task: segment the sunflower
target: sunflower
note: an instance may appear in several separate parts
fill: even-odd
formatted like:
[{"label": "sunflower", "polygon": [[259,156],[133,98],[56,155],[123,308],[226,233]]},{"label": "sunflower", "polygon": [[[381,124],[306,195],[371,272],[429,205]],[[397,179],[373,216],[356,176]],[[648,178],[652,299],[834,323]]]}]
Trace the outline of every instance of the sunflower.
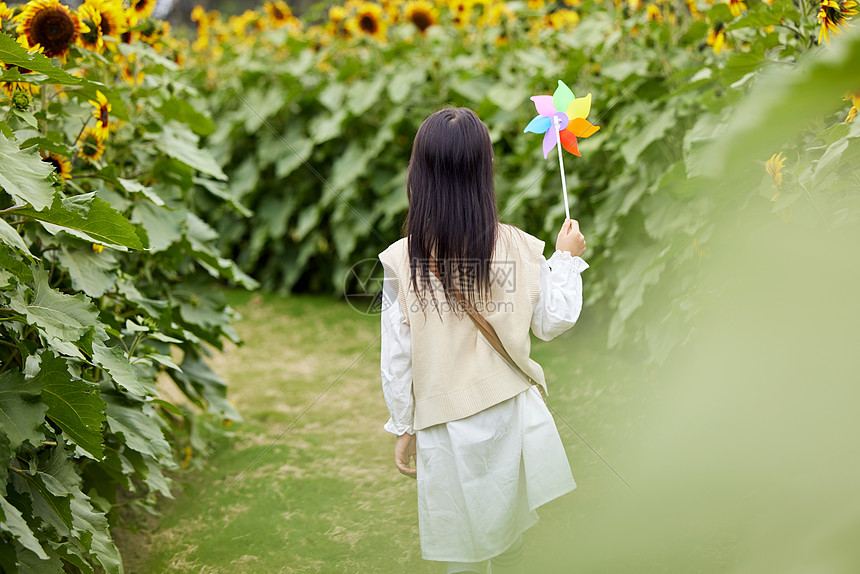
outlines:
[{"label": "sunflower", "polygon": [[856,6],[857,2],[853,0],[823,0],[820,5],[818,16],[818,20],[821,25],[818,41],[820,45],[823,38],[829,45],[831,33],[835,35],[840,34],[843,26],[849,26],[848,21],[852,16],[857,14]]},{"label": "sunflower", "polygon": [[82,135],[78,140],[78,155],[91,163],[98,161],[102,156],[105,150],[104,142],[100,137],[99,132],[92,127],[84,127]]},{"label": "sunflower", "polygon": [[557,10],[547,15],[547,22],[550,27],[556,30],[562,30],[575,27],[579,22],[580,18],[577,12],[573,10],[561,9],[563,10]]},{"label": "sunflower", "polygon": [[51,164],[54,168],[55,172],[62,178],[67,179],[71,178],[71,165],[69,160],[63,156],[60,155],[53,152],[49,152],[39,151],[43,162]]},{"label": "sunflower", "polygon": [[424,0],[411,0],[404,5],[404,17],[416,27],[421,34],[425,34],[427,29],[436,24],[438,20],[438,12],[431,2]]},{"label": "sunflower", "polygon": [[718,22],[715,26],[709,29],[706,41],[707,45],[712,46],[714,54],[719,54],[725,49],[729,49],[725,42],[724,24],[722,22]]},{"label": "sunflower", "polygon": [[135,73],[134,69],[136,66],[135,62],[137,54],[131,53],[124,57],[120,54],[117,54],[113,57],[115,62],[120,65],[121,73],[122,76],[125,81],[132,86],[141,84],[144,77],[144,73],[141,69]]},{"label": "sunflower", "polygon": [[860,92],[856,93],[850,94],[845,97],[846,100],[851,102],[852,106],[850,109],[845,121],[848,122],[853,122],[855,119],[860,108]]},{"label": "sunflower", "polygon": [[18,22],[17,33],[25,37],[30,47],[37,45],[44,47],[44,55],[50,58],[57,57],[64,62],[71,46],[80,34],[89,30],[85,25],[81,23],[77,15],[56,0],[33,0],[26,4],[23,10],[11,20]]},{"label": "sunflower", "polygon": [[746,5],[743,0],[728,0],[728,3],[731,14],[735,17],[738,17],[743,11],[748,9]]},{"label": "sunflower", "polygon": [[263,8],[273,26],[276,27],[281,27],[292,21],[293,15],[288,5],[282,0],[276,0],[272,2],[266,2],[263,4]]},{"label": "sunflower", "polygon": [[364,35],[372,37],[378,40],[385,40],[387,26],[383,19],[383,11],[380,5],[370,2],[363,2],[359,4],[354,16],[348,23],[356,35]]},{"label": "sunflower", "polygon": [[92,247],[93,251],[100,253],[104,251],[105,247],[106,246],[94,243],[93,242]]},{"label": "sunflower", "polygon": [[771,187],[777,189],[777,193],[771,198],[771,201],[775,201],[781,193],[781,188],[783,181],[782,171],[786,160],[781,151],[779,154],[774,154],[767,162],[765,168],[767,172],[775,182]]},{"label": "sunflower", "polygon": [[467,25],[471,22],[474,3],[474,0],[452,0],[449,4],[449,9],[452,14],[454,24],[459,27],[463,27]]},{"label": "sunflower", "polygon": [[94,130],[99,136],[102,141],[106,140],[109,134],[110,129],[109,120],[109,113],[111,110],[111,105],[101,91],[97,90],[97,100],[88,100],[94,107],[93,115],[97,121]]},{"label": "sunflower", "polygon": [[77,44],[85,48],[97,52],[101,52],[104,44],[101,28],[101,14],[92,4],[82,4],[78,10],[78,15],[81,20],[87,27],[88,31],[81,34],[77,37]]},{"label": "sunflower", "polygon": [[660,9],[657,5],[652,3],[648,3],[645,10],[648,21],[653,21],[659,23],[663,23],[663,18],[662,13]]},{"label": "sunflower", "polygon": [[119,0],[86,0],[83,6],[90,6],[99,14],[100,18],[99,28],[104,41],[114,41],[120,38],[125,30],[127,22],[122,6]]},{"label": "sunflower", "polygon": [[686,5],[692,17],[697,20],[701,18],[701,13],[697,5],[696,0],[685,0]]},{"label": "sunflower", "polygon": [[0,2],[0,24],[3,20],[12,18],[14,9],[8,8],[5,2]]},{"label": "sunflower", "polygon": [[130,0],[131,4],[129,8],[126,11],[130,24],[133,26],[149,17],[152,13],[158,0]]}]

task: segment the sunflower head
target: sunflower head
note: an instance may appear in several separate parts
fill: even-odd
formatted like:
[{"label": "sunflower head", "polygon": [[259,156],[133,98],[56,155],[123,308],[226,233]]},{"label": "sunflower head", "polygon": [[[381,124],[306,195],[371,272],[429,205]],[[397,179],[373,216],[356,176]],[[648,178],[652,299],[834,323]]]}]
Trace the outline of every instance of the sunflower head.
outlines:
[{"label": "sunflower head", "polygon": [[157,0],[130,0],[130,6],[125,10],[128,17],[129,23],[133,26],[149,17],[153,12],[157,2]]},{"label": "sunflower head", "polygon": [[428,28],[436,24],[438,20],[438,13],[434,6],[431,2],[424,0],[411,0],[404,5],[404,17],[416,27],[421,34],[425,34]]},{"label": "sunflower head", "polygon": [[82,4],[78,10],[78,15],[81,21],[89,30],[80,34],[77,38],[78,45],[93,51],[100,52],[104,45],[103,36],[101,29],[101,14],[92,4]]},{"label": "sunflower head", "polygon": [[784,167],[786,159],[781,152],[778,154],[774,154],[767,162],[765,168],[768,174],[769,174],[775,183],[771,186],[777,189],[781,188],[783,180],[782,171]]},{"label": "sunflower head", "polygon": [[71,165],[69,160],[63,156],[60,155],[53,152],[49,152],[41,151],[40,153],[43,162],[51,164],[54,168],[55,172],[62,178],[67,179],[71,178]]},{"label": "sunflower head", "polygon": [[25,38],[30,47],[38,45],[44,49],[44,55],[49,58],[57,57],[64,62],[71,46],[80,34],[89,31],[88,27],[81,22],[77,15],[56,0],[31,0],[18,15],[12,19],[18,23],[17,33]]},{"label": "sunflower head", "polygon": [[383,19],[383,8],[378,4],[366,1],[359,4],[353,17],[350,23],[352,28],[356,35],[370,36],[378,40],[384,40],[386,35],[387,26]]},{"label": "sunflower head", "polygon": [[98,161],[102,156],[106,149],[98,131],[92,127],[86,126],[78,141],[78,155],[92,163]]},{"label": "sunflower head", "polygon": [[840,34],[844,27],[851,26],[848,22],[852,16],[857,15],[857,2],[854,0],[823,0],[820,5],[817,18],[821,26],[818,41],[820,45],[823,40],[829,44],[831,34],[836,35]]},{"label": "sunflower head", "polygon": [[119,39],[122,34],[125,30],[127,23],[120,0],[86,0],[79,11],[85,6],[88,6],[95,12],[99,13],[99,29],[104,43],[114,42]]},{"label": "sunflower head", "polygon": [[98,133],[101,140],[104,141],[108,137],[110,125],[109,118],[109,113],[111,110],[111,105],[107,99],[101,91],[97,89],[97,99],[88,101],[94,106],[93,116],[96,118],[96,124],[94,128]]},{"label": "sunflower head", "polygon": [[28,91],[22,90],[13,90],[11,96],[12,105],[16,110],[23,111],[28,111],[32,103],[32,99]]},{"label": "sunflower head", "polygon": [[712,47],[714,54],[718,54],[727,48],[725,41],[725,26],[723,22],[717,21],[713,27],[709,28],[706,40],[706,44]]}]

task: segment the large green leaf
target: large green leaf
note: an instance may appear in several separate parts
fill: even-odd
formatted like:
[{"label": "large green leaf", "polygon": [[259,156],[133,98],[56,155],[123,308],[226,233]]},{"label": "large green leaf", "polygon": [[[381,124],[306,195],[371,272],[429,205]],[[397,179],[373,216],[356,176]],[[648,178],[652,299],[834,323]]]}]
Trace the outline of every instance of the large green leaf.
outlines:
[{"label": "large green leaf", "polygon": [[89,297],[98,298],[114,286],[117,274],[117,262],[114,253],[106,250],[101,254],[89,248],[71,248],[64,246],[59,255],[59,260],[69,271],[72,281],[72,285],[75,289],[84,291]]},{"label": "large green leaf", "polygon": [[0,240],[24,253],[33,260],[34,257],[17,231],[4,220],[0,217]]},{"label": "large green leaf", "polygon": [[174,120],[170,120],[164,124],[162,131],[150,134],[146,136],[157,148],[169,156],[174,158],[197,170],[221,180],[227,180],[227,177],[208,150],[199,148],[199,137],[193,133],[189,127]]},{"label": "large green leaf", "polygon": [[38,400],[42,390],[38,381],[31,379],[26,379],[20,371],[9,369],[0,376],[0,431],[8,437],[10,449],[15,452],[24,440],[35,446],[39,446],[44,437],[44,433],[40,429],[44,422],[47,406]]},{"label": "large green leaf", "polygon": [[141,397],[148,395],[156,395],[155,380],[148,378],[140,379],[136,370],[124,352],[118,346],[108,347],[100,343],[93,343],[93,359],[99,364],[106,369],[115,382],[130,392]]},{"label": "large green leaf", "polygon": [[[139,249],[144,247],[134,225],[108,203],[93,192],[63,199],[56,197],[50,209],[39,211],[25,209],[16,211],[17,215],[30,217],[51,225],[57,226],[87,240],[113,247]],[[51,231],[50,225],[45,227]]]},{"label": "large green leaf", "polygon": [[[37,210],[41,210],[50,205],[54,196],[54,190],[50,182],[47,178],[54,170],[53,166],[43,161],[35,149],[31,148],[20,150],[15,140],[8,138],[0,131],[0,186],[20,204],[28,204]],[[0,32],[0,37],[6,36]]]},{"label": "large green leaf", "polygon": [[104,415],[105,403],[100,397],[97,386],[72,376],[68,370],[65,359],[55,357],[49,352],[42,352],[40,370],[35,379],[43,386],[42,399],[48,406],[47,416],[62,429],[64,433],[82,449],[97,459],[103,458],[103,438],[101,424],[105,419]]},{"label": "large green leaf", "polygon": [[105,394],[106,408],[106,416],[109,428],[112,432],[123,436],[126,446],[142,454],[149,455],[160,462],[168,464],[174,462],[170,446],[165,439],[162,431],[156,419],[158,415],[150,404],[129,406],[129,403],[122,398],[111,394]]},{"label": "large green leaf", "polygon": [[101,565],[107,574],[122,574],[124,571],[120,553],[110,535],[110,526],[105,513],[95,511],[89,499],[83,496],[75,496],[71,501],[70,507],[72,512],[74,529],[81,534],[81,539],[88,541],[88,550]]},{"label": "large green leaf", "polygon": [[16,311],[27,316],[28,321],[42,329],[48,337],[56,337],[62,340],[73,342],[79,340],[98,320],[98,312],[91,302],[84,294],[68,295],[51,288],[48,283],[46,270],[34,264],[31,268],[34,278],[35,294],[31,302],[26,302],[26,293],[21,285],[10,301],[10,306]]},{"label": "large green leaf", "polygon": [[0,530],[8,532],[26,548],[33,552],[41,559],[47,559],[48,557],[44,550],[25,521],[20,511],[3,497],[0,498]]},{"label": "large green leaf", "polygon": [[74,85],[82,83],[82,79],[71,75],[61,68],[53,66],[48,58],[40,53],[29,53],[8,34],[0,33],[0,62],[7,64],[13,64],[29,70],[43,74],[54,84]]}]

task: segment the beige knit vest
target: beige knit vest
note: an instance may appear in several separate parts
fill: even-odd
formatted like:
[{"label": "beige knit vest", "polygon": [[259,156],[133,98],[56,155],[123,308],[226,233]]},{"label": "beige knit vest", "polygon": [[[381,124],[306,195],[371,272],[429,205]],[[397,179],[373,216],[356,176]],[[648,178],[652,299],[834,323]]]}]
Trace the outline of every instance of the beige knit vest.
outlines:
[{"label": "beige knit vest", "polygon": [[[446,303],[442,285],[434,275],[430,274],[430,286],[423,301],[411,286],[406,237],[389,246],[379,257],[398,294],[398,301],[409,325],[411,334],[413,393],[415,401],[413,429],[418,430],[469,416],[510,398],[529,388],[529,383],[521,378],[493,348],[465,312],[458,318]],[[495,330],[510,355],[519,366],[546,390],[545,378],[541,366],[530,358],[530,322],[540,291],[540,264],[545,242],[513,226],[499,224],[490,275],[492,283],[490,298],[478,309]],[[431,287],[438,302],[434,307]]]}]

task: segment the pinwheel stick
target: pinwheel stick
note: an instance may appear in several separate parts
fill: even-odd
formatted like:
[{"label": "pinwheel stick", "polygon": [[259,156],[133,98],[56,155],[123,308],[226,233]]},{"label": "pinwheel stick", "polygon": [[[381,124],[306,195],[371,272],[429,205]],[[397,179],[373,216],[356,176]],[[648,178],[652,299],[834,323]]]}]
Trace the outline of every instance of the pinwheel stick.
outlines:
[{"label": "pinwheel stick", "polygon": [[568,200],[565,173],[562,155],[562,149],[559,124],[559,118],[557,115],[553,117],[553,122],[556,132],[556,140],[558,143],[557,148],[558,152],[561,177],[563,190],[563,195],[566,218],[570,220],[570,216]]}]

